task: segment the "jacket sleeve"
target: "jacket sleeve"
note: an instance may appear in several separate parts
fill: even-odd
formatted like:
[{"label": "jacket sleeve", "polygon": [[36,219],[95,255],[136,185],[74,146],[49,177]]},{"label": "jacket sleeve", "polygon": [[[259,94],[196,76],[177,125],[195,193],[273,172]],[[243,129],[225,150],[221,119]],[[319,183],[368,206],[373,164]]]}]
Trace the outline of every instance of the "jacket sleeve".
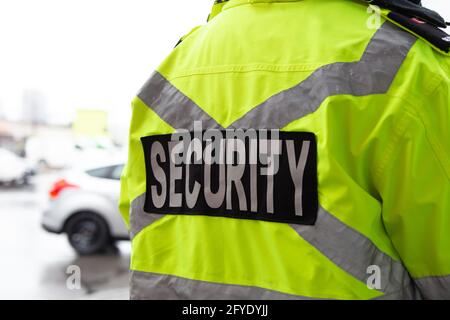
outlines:
[{"label": "jacket sleeve", "polygon": [[392,137],[391,146],[387,151],[387,160],[384,168],[380,174],[378,188],[382,200],[383,216],[383,222],[392,242],[422,295],[426,299],[450,299],[450,138],[449,130],[450,124],[450,84],[442,83],[425,102],[411,107],[405,116],[408,120],[402,131]]}]

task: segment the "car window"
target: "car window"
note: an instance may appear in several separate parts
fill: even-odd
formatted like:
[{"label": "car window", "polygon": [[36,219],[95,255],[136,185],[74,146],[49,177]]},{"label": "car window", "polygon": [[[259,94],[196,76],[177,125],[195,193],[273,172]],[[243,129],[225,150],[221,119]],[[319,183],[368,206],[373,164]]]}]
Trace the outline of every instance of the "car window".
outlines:
[{"label": "car window", "polygon": [[93,177],[108,179],[116,180],[120,180],[120,178],[124,165],[115,165],[117,166],[112,166],[104,167],[88,170],[85,172],[89,175]]},{"label": "car window", "polygon": [[110,179],[110,175],[112,167],[101,167],[103,168],[99,168],[88,170],[86,172],[87,174],[93,177],[101,178]]},{"label": "car window", "polygon": [[118,165],[114,167],[113,168],[111,172],[111,179],[118,180],[120,180],[120,177],[122,173],[124,166],[125,165]]}]

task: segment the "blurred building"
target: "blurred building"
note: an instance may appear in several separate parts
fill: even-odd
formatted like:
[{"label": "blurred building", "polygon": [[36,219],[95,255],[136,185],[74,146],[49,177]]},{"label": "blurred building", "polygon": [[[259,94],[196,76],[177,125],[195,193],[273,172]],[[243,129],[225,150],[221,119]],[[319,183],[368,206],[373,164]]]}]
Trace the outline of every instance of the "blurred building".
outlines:
[{"label": "blurred building", "polygon": [[0,148],[4,148],[14,152],[19,155],[25,156],[26,141],[31,137],[38,136],[56,136],[64,138],[69,138],[72,134],[71,126],[58,125],[34,124],[22,122],[3,120],[0,119]]}]

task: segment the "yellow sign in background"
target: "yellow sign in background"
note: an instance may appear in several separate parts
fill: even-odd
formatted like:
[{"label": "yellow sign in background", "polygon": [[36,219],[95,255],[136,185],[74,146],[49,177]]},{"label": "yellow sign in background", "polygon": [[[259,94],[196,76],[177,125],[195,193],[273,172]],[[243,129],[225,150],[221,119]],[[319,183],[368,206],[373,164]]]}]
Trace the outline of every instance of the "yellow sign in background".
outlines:
[{"label": "yellow sign in background", "polygon": [[72,128],[75,134],[94,137],[103,136],[107,135],[108,121],[108,112],[101,110],[95,110],[79,109],[77,111],[76,118],[73,124]]}]

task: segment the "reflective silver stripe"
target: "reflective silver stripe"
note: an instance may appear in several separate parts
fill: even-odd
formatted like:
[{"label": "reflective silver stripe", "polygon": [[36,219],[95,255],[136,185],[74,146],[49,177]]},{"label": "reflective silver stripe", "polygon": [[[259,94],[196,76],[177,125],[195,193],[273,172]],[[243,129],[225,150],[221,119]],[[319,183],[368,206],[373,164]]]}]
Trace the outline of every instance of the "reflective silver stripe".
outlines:
[{"label": "reflective silver stripe", "polygon": [[[412,35],[402,30],[389,22],[385,22],[377,31],[371,40],[361,58],[359,62],[339,63],[329,64],[318,69],[308,78],[296,86],[276,94],[233,123],[229,128],[282,128],[291,122],[316,111],[327,98],[336,95],[350,94],[356,96],[362,96],[387,92],[410,49],[417,39]],[[204,128],[222,128],[219,124],[188,97],[176,88],[159,73],[155,72],[138,94],[139,98],[165,121],[174,128],[181,128],[193,130],[193,121],[202,121]]]},{"label": "reflective silver stripe", "polygon": [[[167,299],[176,300],[186,300],[190,299],[199,300],[324,300],[321,298],[300,296],[288,294],[272,290],[257,287],[238,285],[217,283],[195,280],[170,275],[142,272],[132,270],[130,278],[130,298],[133,300],[163,300]],[[406,287],[395,292],[378,297],[376,300],[409,300],[419,298],[419,295],[412,295],[413,289]]]},{"label": "reflective silver stripe", "polygon": [[404,287],[397,291],[389,293],[374,299],[372,300],[422,300],[420,293],[413,283],[411,283],[411,284]]},{"label": "reflective silver stripe", "polygon": [[165,216],[158,214],[153,214],[144,212],[145,194],[144,193],[131,202],[130,211],[130,238],[133,239],[141,230],[150,225],[154,223],[155,221],[160,219]]},{"label": "reflective silver stripe", "polygon": [[361,96],[386,93],[388,90],[410,49],[417,39],[412,35],[395,26],[391,22],[386,22],[376,32],[366,49],[360,61],[347,63],[335,63],[324,66],[318,69],[304,81],[294,87],[276,94],[233,123],[230,127],[237,128],[255,128],[280,129],[292,122],[316,111],[326,99],[332,96],[348,94],[355,96]]},{"label": "reflective silver stripe", "polygon": [[367,272],[367,268],[372,265],[378,266],[381,271],[381,291],[387,294],[398,292],[405,288],[404,292],[405,298],[416,296],[414,286],[408,273],[401,262],[396,261],[378,249],[372,241],[357,231],[346,225],[324,209],[320,207],[316,224],[314,226],[296,225],[292,224],[291,226],[301,237],[307,241],[335,264],[365,284],[370,276]]},{"label": "reflective silver stripe", "polygon": [[175,129],[185,129],[194,130],[194,121],[202,121],[204,128],[222,128],[219,124],[204,111],[188,97],[181,92],[176,88],[159,73],[156,71],[139,92],[138,97],[162,119]]},{"label": "reflective silver stripe", "polygon": [[450,275],[447,276],[437,277],[438,276],[432,277],[427,277],[423,278],[415,279],[415,282],[419,289],[424,299],[428,299],[445,300],[450,300]]},{"label": "reflective silver stripe", "polygon": [[276,291],[256,287],[216,283],[189,279],[175,276],[135,271],[131,270],[130,286],[131,284],[130,298],[134,300],[162,300],[166,299],[181,300],[191,299],[200,300],[247,300],[251,299],[260,300],[307,300],[311,298],[287,294]]}]

